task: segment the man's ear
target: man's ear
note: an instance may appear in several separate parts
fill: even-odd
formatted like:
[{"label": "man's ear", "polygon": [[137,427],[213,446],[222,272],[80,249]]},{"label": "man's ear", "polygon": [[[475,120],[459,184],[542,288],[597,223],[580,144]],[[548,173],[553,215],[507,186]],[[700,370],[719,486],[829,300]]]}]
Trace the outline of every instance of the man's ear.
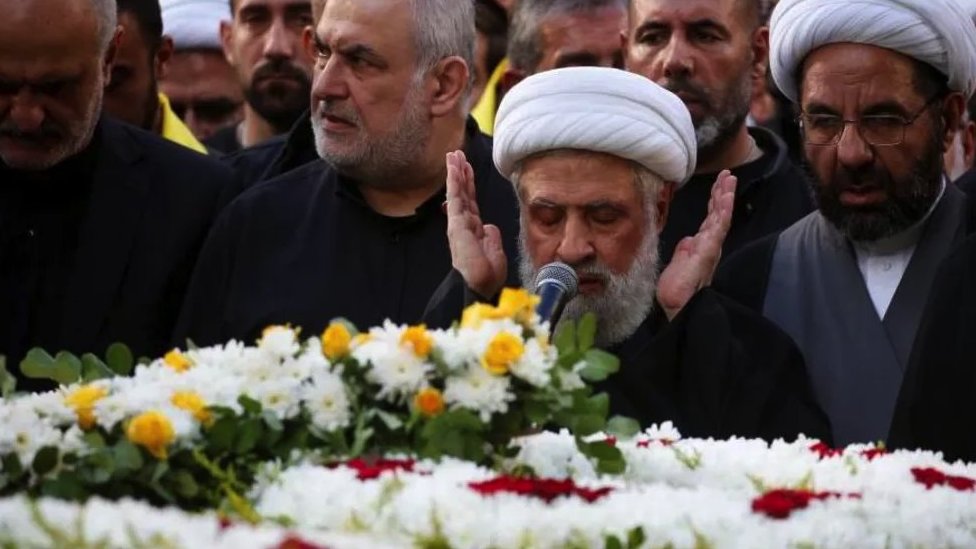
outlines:
[{"label": "man's ear", "polygon": [[223,51],[225,58],[230,65],[236,67],[235,59],[232,45],[233,30],[231,22],[227,21],[220,21],[220,37]]},{"label": "man's ear", "polygon": [[439,61],[433,70],[434,81],[433,86],[433,93],[431,99],[431,114],[438,117],[452,113],[457,109],[458,105],[464,103],[463,99],[469,91],[471,78],[467,64],[460,56],[450,56]]},{"label": "man's ear", "polygon": [[120,24],[116,29],[109,43],[102,61],[103,78],[106,88],[111,82],[111,75],[121,39],[125,31]]},{"label": "man's ear", "polygon": [[751,69],[753,79],[765,79],[769,61],[769,30],[768,26],[761,26],[753,32],[750,46],[753,60]]},{"label": "man's ear", "polygon": [[967,169],[972,169],[976,160],[976,122],[968,121],[960,131],[962,132],[962,142],[964,162]]},{"label": "man's ear", "polygon": [[174,51],[174,43],[171,37],[167,35],[163,35],[154,62],[154,70],[157,81],[164,79],[168,71],[169,63],[172,58]]},{"label": "man's ear", "polygon": [[943,101],[942,109],[943,135],[941,139],[942,143],[942,155],[951,147],[956,132],[960,125],[962,114],[965,107],[965,100],[962,94],[958,92],[950,92]]},{"label": "man's ear", "polygon": [[670,208],[677,186],[675,182],[664,182],[659,193],[656,204],[658,217],[657,216],[658,232],[660,234],[667,222],[669,216]]},{"label": "man's ear", "polygon": [[303,31],[302,36],[302,43],[305,54],[313,63],[317,56],[317,53],[313,37],[315,31],[313,26],[306,26]]},{"label": "man's ear", "polygon": [[509,66],[503,74],[500,80],[500,89],[501,93],[498,95],[504,95],[522,80],[526,78],[527,76],[526,72],[520,69],[517,69]]}]

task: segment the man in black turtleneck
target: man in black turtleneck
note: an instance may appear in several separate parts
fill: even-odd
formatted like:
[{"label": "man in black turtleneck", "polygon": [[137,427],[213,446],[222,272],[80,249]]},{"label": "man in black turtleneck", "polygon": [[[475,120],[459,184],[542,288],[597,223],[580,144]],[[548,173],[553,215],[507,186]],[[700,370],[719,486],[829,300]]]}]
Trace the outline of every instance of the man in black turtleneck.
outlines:
[{"label": "man in black turtleneck", "polygon": [[[6,357],[8,368],[17,375],[22,358],[32,347],[102,355],[110,343],[125,342],[140,356],[163,352],[197,253],[218,207],[235,187],[229,169],[150,134],[101,116],[102,99],[117,44],[115,1],[105,0],[78,3],[67,0],[21,0],[10,5],[0,23],[0,354]],[[21,379],[20,389],[42,389],[44,383]]]}]

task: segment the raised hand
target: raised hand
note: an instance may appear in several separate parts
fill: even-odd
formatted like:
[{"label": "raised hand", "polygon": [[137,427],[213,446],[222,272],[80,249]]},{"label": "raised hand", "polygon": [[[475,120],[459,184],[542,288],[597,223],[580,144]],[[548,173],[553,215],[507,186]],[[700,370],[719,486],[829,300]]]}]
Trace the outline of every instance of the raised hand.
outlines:
[{"label": "raised hand", "polygon": [[468,287],[483,297],[490,298],[502,289],[507,275],[507,260],[502,245],[500,231],[496,225],[482,223],[477,203],[473,170],[461,150],[447,154],[446,208],[448,219],[447,237],[449,241],[453,267],[460,272]]},{"label": "raised hand", "polygon": [[708,213],[697,234],[683,239],[678,244],[674,252],[671,262],[662,273],[659,279],[657,291],[657,298],[669,320],[674,318],[698,290],[710,284],[721,257],[722,247],[731,223],[737,180],[728,170],[723,170],[718,176],[713,186],[708,206]]}]

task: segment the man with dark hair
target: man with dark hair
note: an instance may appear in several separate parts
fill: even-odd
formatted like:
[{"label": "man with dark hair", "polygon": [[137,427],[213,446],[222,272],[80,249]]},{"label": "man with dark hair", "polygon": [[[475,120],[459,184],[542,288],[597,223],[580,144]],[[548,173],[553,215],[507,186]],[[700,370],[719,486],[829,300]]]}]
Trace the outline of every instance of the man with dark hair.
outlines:
[{"label": "man with dark hair", "polygon": [[627,69],[647,77],[675,93],[685,102],[695,124],[699,159],[695,175],[675,197],[670,218],[662,234],[662,259],[667,260],[681,239],[694,234],[704,218],[711,185],[720,169],[731,169],[739,182],[732,226],[723,247],[724,257],[749,242],[787,227],[814,209],[809,187],[801,171],[790,162],[787,147],[779,137],[764,128],[747,128],[746,119],[749,112],[755,82],[765,75],[768,58],[768,29],[763,23],[763,5],[760,0],[631,0],[629,31],[624,35]]},{"label": "man with dark hair", "polygon": [[122,120],[206,155],[206,149],[172,110],[168,98],[158,91],[158,79],[165,73],[166,67],[173,52],[173,42],[171,38],[162,34],[163,25],[158,0],[118,0],[118,24],[123,30],[118,46],[110,80],[105,92],[105,111]]},{"label": "man with dark hair", "polygon": [[[491,102],[492,113],[497,107],[497,81],[488,86],[496,69],[505,58],[507,45],[508,29],[508,19],[507,14],[503,8],[493,0],[476,0],[475,7],[476,46],[475,51],[474,82],[470,100],[476,106],[485,94],[487,100]],[[477,118],[476,107],[471,112]]]},{"label": "man with dark hair", "polygon": [[[231,172],[219,163],[137,128],[101,116],[104,90],[119,41],[115,0],[21,0],[7,4],[0,22],[0,295],[0,351],[13,371],[31,347],[101,355],[112,342],[125,342],[138,356],[163,353],[200,247],[232,181]],[[44,388],[28,381],[21,389]]]},{"label": "man with dark hair", "polygon": [[287,133],[308,108],[312,60],[302,46],[302,35],[306,28],[313,23],[310,0],[229,0],[232,13],[231,21],[221,21],[220,34],[226,58],[236,70],[246,101],[243,120],[235,126],[224,128],[204,142],[209,146],[226,154],[261,143],[275,136]]},{"label": "man with dark hair", "polygon": [[766,315],[793,337],[805,355],[817,397],[831,419],[837,443],[871,442],[886,439],[904,372],[936,270],[953,246],[976,226],[970,203],[944,176],[943,156],[976,83],[976,28],[954,0],[781,0],[771,19],[771,69],[778,87],[799,106],[805,156],[813,176],[818,210],[781,232],[746,247],[725,262],[716,279],[716,287]]}]

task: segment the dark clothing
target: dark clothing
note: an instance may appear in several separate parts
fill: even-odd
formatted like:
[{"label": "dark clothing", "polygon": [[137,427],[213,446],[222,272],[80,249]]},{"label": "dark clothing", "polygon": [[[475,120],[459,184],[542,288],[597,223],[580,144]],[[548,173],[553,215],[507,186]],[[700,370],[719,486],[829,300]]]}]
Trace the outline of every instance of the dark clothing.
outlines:
[{"label": "dark clothing", "polygon": [[[749,132],[764,154],[756,160],[730,170],[738,180],[731,227],[723,245],[723,259],[746,244],[767,235],[783,230],[815,209],[811,188],[804,174],[790,161],[786,146],[778,136],[763,128],[749,128]],[[682,238],[695,235],[705,219],[712,187],[718,174],[695,174],[675,195],[670,207],[668,219],[661,236],[660,248],[662,265],[669,264],[675,248]]]},{"label": "dark clothing", "polygon": [[767,317],[793,338],[803,353],[818,401],[830,417],[836,442],[842,445],[886,439],[911,349],[921,318],[922,310],[934,280],[936,270],[954,244],[975,226],[971,204],[959,190],[947,185],[944,196],[924,224],[917,226],[918,242],[883,318],[879,318],[850,241],[818,213],[812,214],[781,233],[750,244],[731,257],[720,267],[714,283],[717,289]]},{"label": "dark clothing", "polygon": [[[198,344],[213,344],[233,338],[253,341],[267,325],[289,323],[303,328],[306,335],[318,334],[333,318],[342,317],[365,329],[389,319],[397,323],[418,322],[432,293],[451,270],[451,259],[446,233],[447,219],[442,209],[444,190],[439,191],[407,218],[391,218],[378,214],[364,201],[356,183],[340,175],[323,162],[314,162],[251,188],[230,205],[218,221],[203,251],[176,333],[177,342],[189,338]],[[499,225],[506,254],[515,257],[518,228],[518,208],[512,185],[498,174],[492,162],[490,139],[480,133],[474,123],[467,124],[465,152],[474,169],[479,207],[484,222]]]},{"label": "dark clothing", "polygon": [[209,149],[225,155],[234,153],[243,149],[242,145],[238,139],[238,125],[235,124],[219,130],[201,142]]},{"label": "dark clothing", "polygon": [[970,169],[957,178],[953,183],[968,196],[973,197],[976,192],[976,169]]},{"label": "dark clothing", "polygon": [[976,347],[973,335],[976,328],[976,289],[973,282],[976,278],[976,237],[971,237],[943,262],[925,310],[899,396],[890,434],[889,446],[895,448],[924,449],[943,452],[947,461],[976,461]]},{"label": "dark clothing", "polygon": [[[9,371],[19,376],[19,364],[27,350],[38,345],[53,354],[64,349],[77,354],[92,352],[101,357],[110,343],[126,343],[137,355],[155,356],[165,351],[199,249],[229,189],[234,188],[232,172],[219,163],[136,128],[106,118],[101,120],[92,143],[80,154],[45,172],[24,173],[0,166],[0,352],[6,356]],[[47,383],[23,379],[18,387],[28,390],[46,388]]]},{"label": "dark clothing", "polygon": [[[610,413],[635,418],[643,426],[671,420],[684,436],[726,438],[732,436],[793,439],[800,433],[831,443],[832,435],[827,417],[815,402],[801,354],[789,337],[769,321],[711,289],[704,289],[696,294],[670,324],[658,306],[628,340],[607,350],[620,358],[621,370],[595,387],[610,396]],[[460,274],[454,270],[441,286],[428,307],[425,322],[430,326],[445,327],[460,316],[464,306],[481,299],[466,287]]]},{"label": "dark clothing", "polygon": [[306,164],[320,159],[316,151],[310,116],[306,112],[286,135],[278,136],[258,145],[240,150],[221,159],[235,170],[243,186],[247,188],[258,182],[271,179]]}]

